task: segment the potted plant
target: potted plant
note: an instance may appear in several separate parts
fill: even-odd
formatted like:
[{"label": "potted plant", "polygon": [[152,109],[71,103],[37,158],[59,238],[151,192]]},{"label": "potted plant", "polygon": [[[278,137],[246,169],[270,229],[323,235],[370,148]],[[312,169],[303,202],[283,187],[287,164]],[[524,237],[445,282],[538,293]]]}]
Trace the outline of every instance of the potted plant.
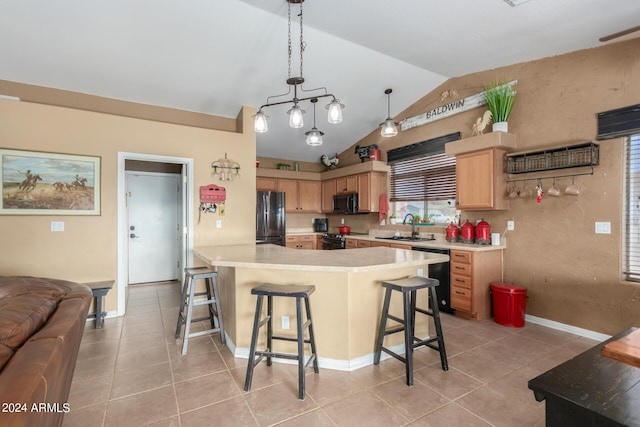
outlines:
[{"label": "potted plant", "polygon": [[390,224],[395,225],[397,221],[396,216],[392,214],[389,218]]},{"label": "potted plant", "polygon": [[496,83],[485,87],[484,95],[485,95],[487,106],[492,115],[493,127],[493,131],[499,131],[508,132],[508,126],[507,121],[513,107],[516,93],[509,84],[503,84]]},{"label": "potted plant", "polygon": [[413,217],[413,221],[411,221],[415,224],[417,224],[421,222],[421,216],[418,214],[414,214]]}]

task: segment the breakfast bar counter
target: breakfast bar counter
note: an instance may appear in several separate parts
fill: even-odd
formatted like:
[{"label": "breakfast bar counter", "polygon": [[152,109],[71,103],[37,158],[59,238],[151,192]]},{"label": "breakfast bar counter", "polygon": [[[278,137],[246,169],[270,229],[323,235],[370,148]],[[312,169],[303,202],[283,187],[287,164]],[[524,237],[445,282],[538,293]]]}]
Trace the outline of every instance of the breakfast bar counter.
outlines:
[{"label": "breakfast bar counter", "polygon": [[[236,246],[211,246],[195,248],[194,254],[206,264],[215,268],[218,274],[224,323],[230,349],[239,357],[247,357],[255,308],[255,296],[251,295],[251,289],[261,283],[315,285],[317,290],[310,298],[320,366],[329,369],[352,370],[372,363],[376,335],[383,298],[382,281],[414,276],[428,271],[428,264],[448,262],[450,257],[444,255],[380,247],[333,251],[291,249],[274,245],[240,245]],[[294,336],[295,328],[295,303],[277,298],[274,302],[274,334]],[[428,336],[428,323],[425,316],[417,316],[416,336]],[[387,337],[387,346],[402,345],[402,333]],[[291,321],[291,330],[282,330],[281,316],[288,316]],[[401,313],[401,300],[392,300],[391,312]],[[295,343],[282,343],[279,350],[295,352]],[[427,307],[427,293],[418,292],[422,307]]]}]

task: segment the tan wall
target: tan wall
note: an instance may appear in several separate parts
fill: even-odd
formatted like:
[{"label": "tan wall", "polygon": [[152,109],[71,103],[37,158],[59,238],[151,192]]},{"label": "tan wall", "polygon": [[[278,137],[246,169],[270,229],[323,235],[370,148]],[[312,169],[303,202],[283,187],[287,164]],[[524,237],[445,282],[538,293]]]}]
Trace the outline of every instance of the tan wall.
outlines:
[{"label": "tan wall", "polygon": [[[506,279],[528,287],[527,313],[544,318],[608,334],[614,334],[632,325],[640,326],[640,287],[621,281],[622,199],[623,144],[621,139],[600,142],[601,165],[595,169],[595,175],[575,178],[581,192],[579,197],[562,196],[556,199],[547,196],[539,206],[534,199],[511,201],[510,210],[502,212],[463,212],[463,218],[484,218],[492,225],[492,231],[504,232],[507,220],[515,220],[515,231],[507,233],[507,248],[504,261]],[[517,151],[565,145],[571,143],[595,140],[597,131],[597,113],[640,103],[640,40],[634,40],[477,73],[451,79],[397,116],[395,120],[416,115],[443,104],[439,100],[441,92],[455,88],[461,98],[481,92],[484,85],[497,79],[503,81],[518,80],[516,104],[509,121],[509,131],[517,135]],[[382,139],[377,129],[357,144],[362,145],[378,144],[386,159],[386,150],[457,131],[465,138],[472,135],[472,125],[485,109],[479,108],[401,133],[396,138]],[[610,221],[612,228],[612,235],[594,235],[595,221]],[[341,166],[357,163],[358,159],[351,147],[340,154]],[[562,189],[571,182],[564,178],[557,183]],[[551,180],[543,180],[544,189],[551,185]],[[536,185],[531,180],[529,189]]]},{"label": "tan wall", "polygon": [[[117,196],[116,192],[118,151],[180,157],[194,159],[194,194],[197,199],[198,186],[217,182],[211,175],[210,163],[224,156],[225,152],[241,164],[240,178],[223,184],[227,190],[226,217],[207,216],[197,225],[198,201],[194,199],[194,245],[246,244],[254,242],[254,198],[245,195],[255,193],[255,165],[256,145],[250,117],[254,112],[252,108],[243,108],[245,128],[243,133],[228,132],[177,125],[46,105],[0,100],[0,147],[5,148],[100,156],[102,161],[101,216],[0,216],[0,275],[31,275],[52,277],[81,282],[117,279]],[[117,286],[106,297],[106,310],[116,310]],[[53,233],[49,230],[51,221],[65,221],[65,231]],[[215,219],[223,219],[222,229],[215,229]]]}]

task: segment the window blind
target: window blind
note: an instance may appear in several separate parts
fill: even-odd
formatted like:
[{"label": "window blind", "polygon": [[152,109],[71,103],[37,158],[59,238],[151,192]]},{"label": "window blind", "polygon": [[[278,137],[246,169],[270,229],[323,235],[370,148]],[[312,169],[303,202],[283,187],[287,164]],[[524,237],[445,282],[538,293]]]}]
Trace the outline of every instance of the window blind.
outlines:
[{"label": "window blind", "polygon": [[625,183],[625,235],[624,239],[625,245],[625,268],[624,273],[627,280],[632,281],[640,282],[640,133],[630,136],[627,140],[625,150],[626,154]]},{"label": "window blind", "polygon": [[390,187],[390,202],[403,201],[415,201],[456,199],[456,166],[455,157],[438,153],[415,159],[394,162],[391,166]]},{"label": "window blind", "polygon": [[598,140],[603,140],[636,134],[640,133],[640,104],[600,113],[598,113]]}]

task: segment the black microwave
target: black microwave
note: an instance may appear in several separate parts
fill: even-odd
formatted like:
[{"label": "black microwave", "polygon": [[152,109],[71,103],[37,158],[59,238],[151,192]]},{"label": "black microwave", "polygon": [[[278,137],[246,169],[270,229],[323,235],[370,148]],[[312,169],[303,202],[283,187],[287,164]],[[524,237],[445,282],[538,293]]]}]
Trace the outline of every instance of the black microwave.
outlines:
[{"label": "black microwave", "polygon": [[334,203],[334,207],[333,212],[340,214],[351,214],[358,213],[358,193],[348,193],[346,194],[341,194],[333,196]]}]

